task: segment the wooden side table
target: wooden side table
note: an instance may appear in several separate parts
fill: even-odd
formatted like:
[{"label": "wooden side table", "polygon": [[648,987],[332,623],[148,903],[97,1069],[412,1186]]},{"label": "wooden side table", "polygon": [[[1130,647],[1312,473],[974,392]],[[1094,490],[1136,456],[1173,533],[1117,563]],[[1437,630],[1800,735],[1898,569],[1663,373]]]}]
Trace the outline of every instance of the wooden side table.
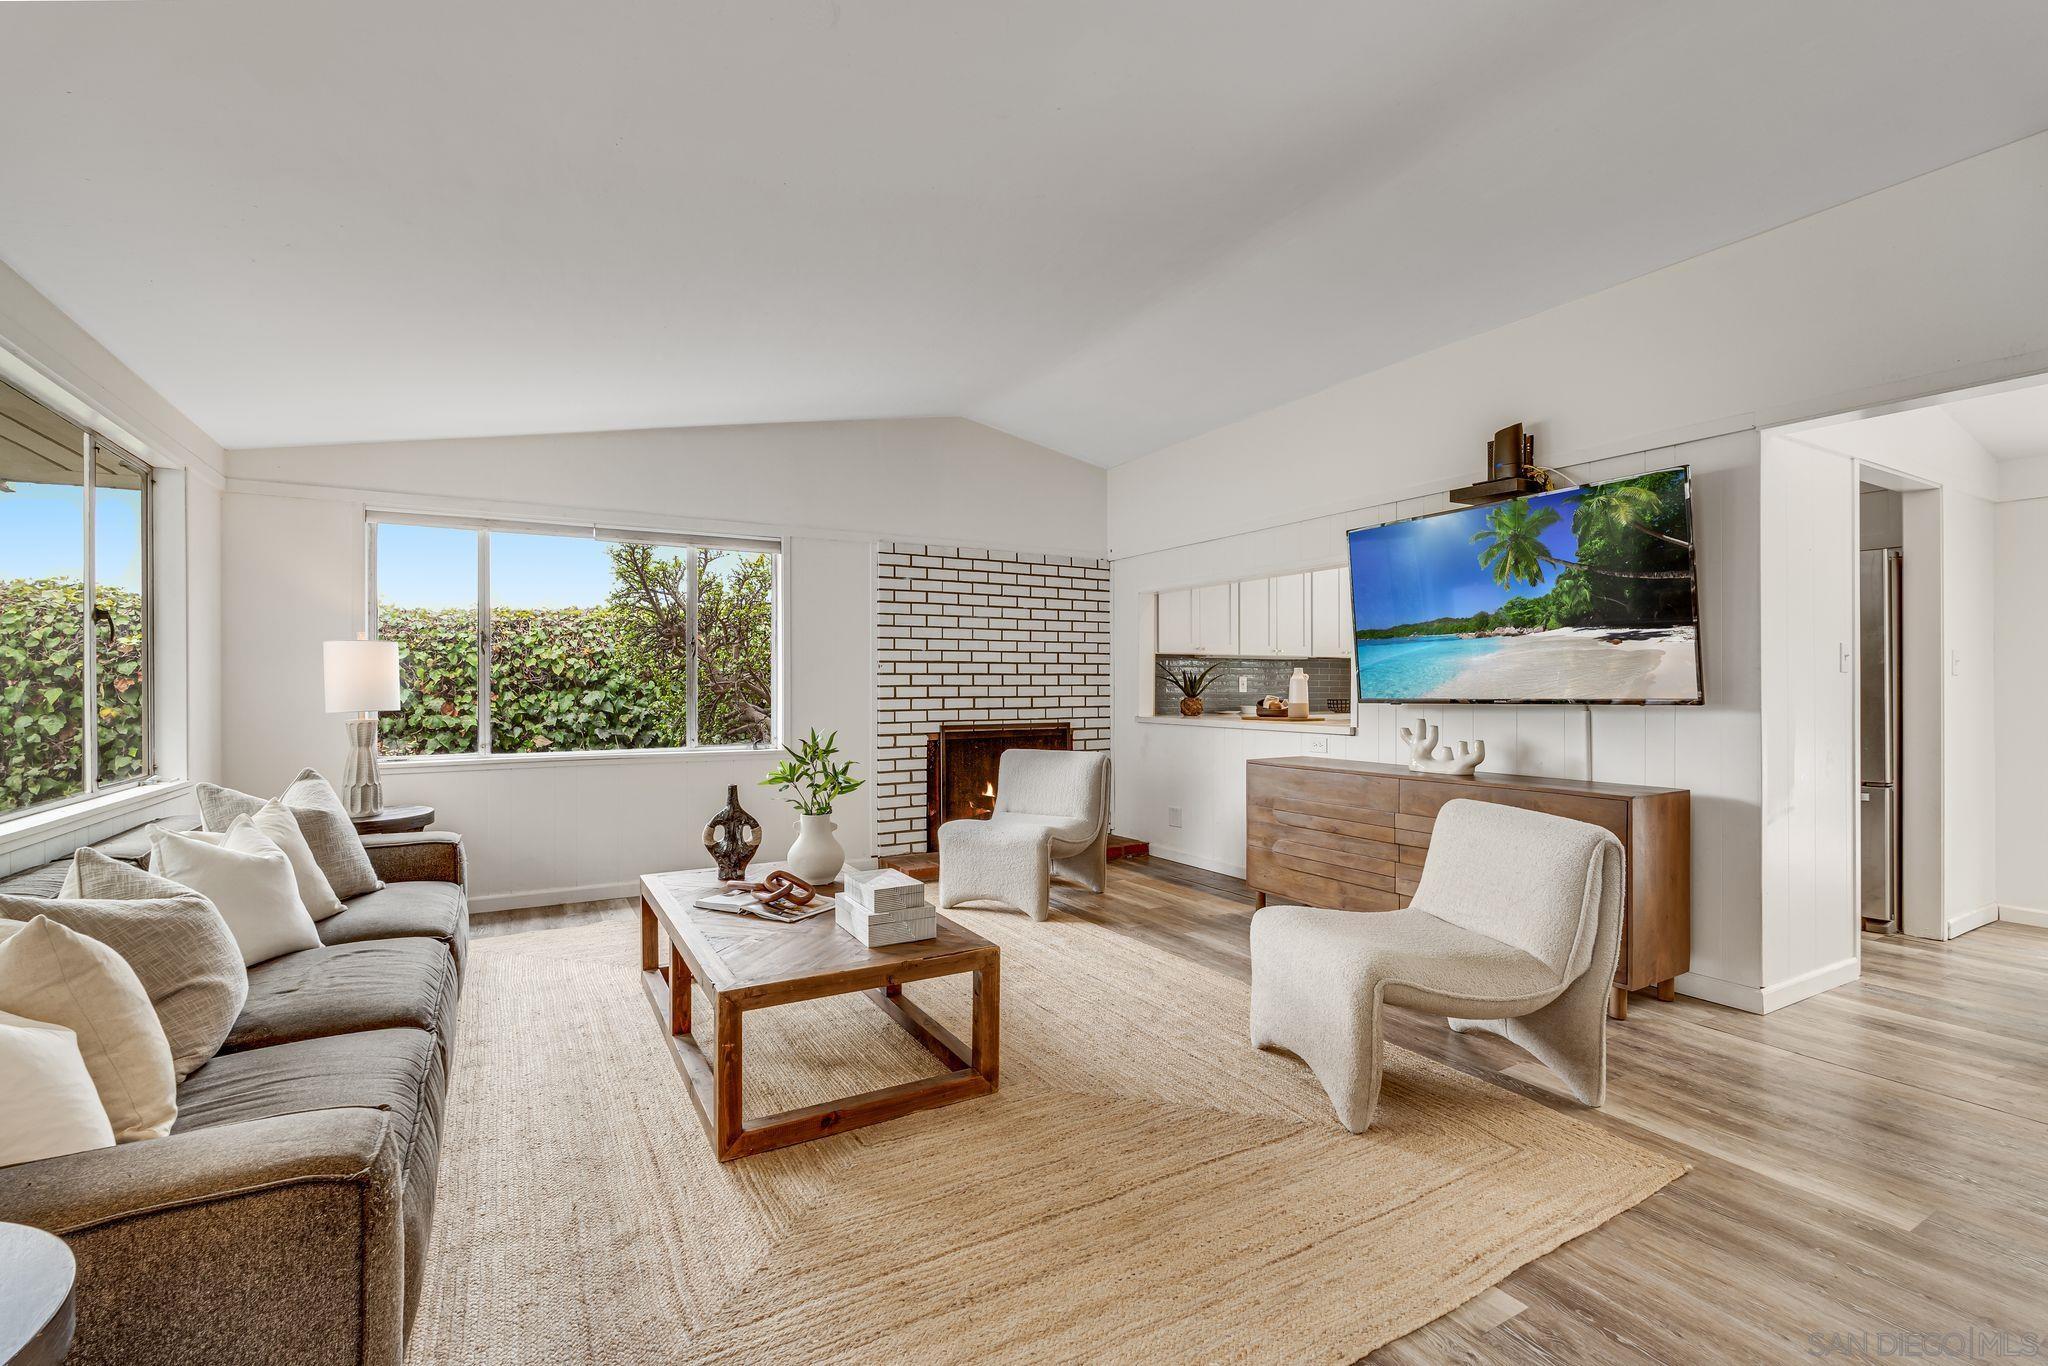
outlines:
[{"label": "wooden side table", "polygon": [[0,1222],[0,1361],[7,1366],[57,1366],[69,1351],[75,1328],[75,1261],[63,1240],[39,1228]]},{"label": "wooden side table", "polygon": [[385,806],[376,816],[351,818],[358,835],[419,832],[427,829],[437,816],[435,808],[424,805]]}]

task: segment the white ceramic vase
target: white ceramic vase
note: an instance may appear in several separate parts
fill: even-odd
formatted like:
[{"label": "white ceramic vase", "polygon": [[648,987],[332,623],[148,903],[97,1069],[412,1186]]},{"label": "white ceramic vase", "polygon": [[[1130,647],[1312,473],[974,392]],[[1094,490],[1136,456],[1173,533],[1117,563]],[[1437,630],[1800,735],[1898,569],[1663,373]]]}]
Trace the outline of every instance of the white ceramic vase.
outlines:
[{"label": "white ceramic vase", "polygon": [[816,885],[836,880],[842,871],[846,853],[834,834],[836,828],[829,815],[798,815],[797,820],[798,835],[788,853],[787,862],[790,871],[808,883]]}]

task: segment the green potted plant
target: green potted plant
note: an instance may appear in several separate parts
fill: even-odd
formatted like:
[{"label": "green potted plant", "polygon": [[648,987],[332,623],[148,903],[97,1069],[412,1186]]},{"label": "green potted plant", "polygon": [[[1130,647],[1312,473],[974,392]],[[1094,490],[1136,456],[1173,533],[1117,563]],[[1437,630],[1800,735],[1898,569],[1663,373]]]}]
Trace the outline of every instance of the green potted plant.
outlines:
[{"label": "green potted plant", "polygon": [[810,884],[820,884],[836,880],[845,864],[845,851],[835,837],[831,815],[835,799],[859,789],[865,781],[851,776],[853,761],[837,762],[836,730],[821,739],[813,728],[796,746],[783,746],[790,758],[779,763],[760,784],[781,789],[797,811],[798,835],[787,856],[790,871]]},{"label": "green potted plant", "polygon": [[1205,706],[1201,695],[1223,665],[1221,661],[1200,670],[1185,668],[1177,671],[1161,660],[1157,666],[1159,674],[1182,695],[1178,707],[1183,716],[1195,717],[1203,714]]}]

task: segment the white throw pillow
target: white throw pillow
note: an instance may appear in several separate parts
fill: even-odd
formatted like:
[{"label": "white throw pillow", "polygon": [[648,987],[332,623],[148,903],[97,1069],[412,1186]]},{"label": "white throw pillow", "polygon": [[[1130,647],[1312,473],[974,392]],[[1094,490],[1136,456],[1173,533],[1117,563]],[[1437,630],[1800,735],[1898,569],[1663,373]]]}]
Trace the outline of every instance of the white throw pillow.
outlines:
[{"label": "white throw pillow", "polygon": [[177,1076],[182,1080],[214,1056],[242,1012],[248,993],[248,974],[232,932],[215,907],[199,893],[86,846],[73,855],[78,899],[27,898],[0,892],[0,918],[26,922],[41,914],[113,949],[132,968],[150,998],[169,1043]]},{"label": "white throw pillow", "polygon": [[244,815],[219,836],[208,837],[151,828],[151,873],[194,890],[211,902],[227,924],[248,967],[290,952],[322,946],[320,936],[299,894],[290,859]]},{"label": "white throw pillow", "polygon": [[8,1100],[0,1109],[0,1168],[114,1145],[114,1135],[72,1030],[0,1011],[0,1091]]},{"label": "white throw pillow", "polygon": [[41,914],[26,923],[0,922],[0,1011],[71,1030],[116,1142],[162,1137],[168,1134],[177,1115],[176,1080],[170,1048],[154,1007],[133,969],[113,949]]},{"label": "white throw pillow", "polygon": [[251,823],[278,846],[291,864],[301,900],[314,921],[323,920],[345,909],[319,864],[302,831],[299,821],[281,799],[273,799],[248,816]]}]

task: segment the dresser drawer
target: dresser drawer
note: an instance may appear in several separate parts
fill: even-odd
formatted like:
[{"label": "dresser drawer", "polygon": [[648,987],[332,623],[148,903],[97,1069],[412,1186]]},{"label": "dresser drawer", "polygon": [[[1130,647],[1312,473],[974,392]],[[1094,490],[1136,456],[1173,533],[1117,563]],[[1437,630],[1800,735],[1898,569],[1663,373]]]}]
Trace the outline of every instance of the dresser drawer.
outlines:
[{"label": "dresser drawer", "polygon": [[1357,911],[1378,911],[1395,909],[1400,900],[1393,890],[1343,878],[1332,877],[1304,869],[1312,866],[1268,849],[1250,850],[1246,881],[1266,895],[1269,904],[1294,904]]},{"label": "dresser drawer", "polygon": [[1561,792],[1547,792],[1487,787],[1475,791],[1472,786],[1408,778],[1400,782],[1399,816],[1433,819],[1447,802],[1462,798],[1532,810],[1588,823],[1610,831],[1626,842],[1629,804],[1625,799]]},{"label": "dresser drawer", "polygon": [[1247,766],[1247,808],[1286,810],[1300,815],[1354,822],[1378,823],[1373,818],[1384,817],[1388,825],[1400,806],[1400,781],[1390,777],[1345,772]]}]

